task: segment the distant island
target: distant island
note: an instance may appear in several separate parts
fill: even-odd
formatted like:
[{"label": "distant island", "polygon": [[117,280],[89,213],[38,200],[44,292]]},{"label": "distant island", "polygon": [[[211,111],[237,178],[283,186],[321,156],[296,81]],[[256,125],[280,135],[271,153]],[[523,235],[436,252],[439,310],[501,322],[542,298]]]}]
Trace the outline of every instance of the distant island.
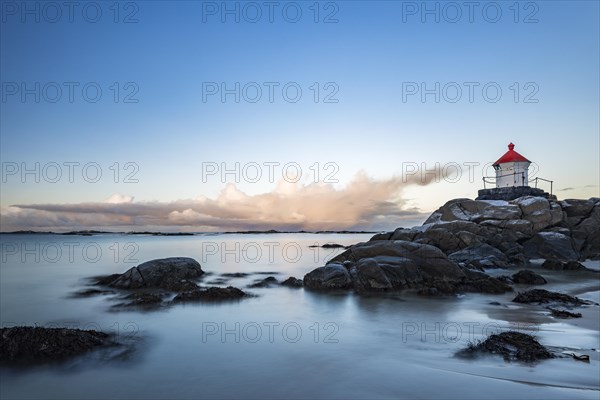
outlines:
[{"label": "distant island", "polygon": [[353,231],[349,230],[333,231],[329,230],[323,231],[289,231],[267,230],[234,231],[220,232],[162,232],[140,231],[132,231],[128,232],[118,231],[107,231],[89,230],[62,232],[23,230],[18,231],[4,232],[0,232],[0,234],[16,234],[21,235],[40,234],[63,235],[68,235],[89,236],[107,234],[138,235],[165,236],[191,236],[211,234],[217,235],[220,234],[375,234],[383,231]]}]

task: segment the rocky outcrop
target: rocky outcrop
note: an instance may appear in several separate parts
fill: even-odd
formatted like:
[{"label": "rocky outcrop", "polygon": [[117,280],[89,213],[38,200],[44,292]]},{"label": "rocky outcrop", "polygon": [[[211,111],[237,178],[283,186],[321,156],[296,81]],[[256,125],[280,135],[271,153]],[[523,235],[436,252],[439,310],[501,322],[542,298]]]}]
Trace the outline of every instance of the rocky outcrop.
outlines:
[{"label": "rocky outcrop", "polygon": [[[600,199],[557,201],[554,197],[528,195],[506,200],[485,200],[455,199],[448,202],[430,215],[422,226],[411,228],[399,228],[392,232],[378,233],[367,242],[351,246],[324,266],[312,271],[304,277],[304,285],[311,289],[353,289],[359,292],[392,290],[415,288],[424,293],[452,293],[460,291],[474,291],[500,293],[510,289],[505,283],[481,273],[491,268],[511,268],[525,265],[532,259],[542,258],[567,266],[584,257],[600,257]],[[526,284],[544,284],[546,279],[530,271],[524,271],[504,281]]]},{"label": "rocky outcrop", "polygon": [[[203,277],[205,273],[198,262],[191,258],[176,257],[172,258],[155,259],[131,268],[122,274],[115,274],[104,277],[94,277],[94,285],[111,287],[116,292],[126,293],[117,299],[119,303],[113,305],[113,310],[135,308],[147,310],[167,306],[171,304],[192,301],[217,301],[238,299],[249,295],[237,288],[231,286],[224,288],[214,286],[201,288],[195,281]],[[278,283],[274,277],[269,277],[255,283],[255,287],[266,287],[272,283]],[[227,277],[244,277],[248,275],[244,273],[222,274]],[[101,294],[103,290],[95,290],[89,294]],[[225,284],[227,278],[221,278]],[[172,301],[167,300],[175,295]]]},{"label": "rocky outcrop", "polygon": [[425,244],[398,240],[394,241],[373,241],[353,246],[330,261],[326,266],[317,268],[304,277],[304,286],[311,289],[353,289],[359,293],[409,289],[416,289],[423,294],[450,294],[465,291],[478,291],[500,293],[511,290],[507,285],[489,276],[462,268],[446,256],[439,248]]},{"label": "rocky outcrop", "polygon": [[0,364],[7,365],[20,365],[37,364],[60,361],[75,357],[91,351],[106,347],[119,346],[112,340],[108,334],[92,330],[69,329],[63,328],[49,328],[20,326],[22,327],[0,328]]}]

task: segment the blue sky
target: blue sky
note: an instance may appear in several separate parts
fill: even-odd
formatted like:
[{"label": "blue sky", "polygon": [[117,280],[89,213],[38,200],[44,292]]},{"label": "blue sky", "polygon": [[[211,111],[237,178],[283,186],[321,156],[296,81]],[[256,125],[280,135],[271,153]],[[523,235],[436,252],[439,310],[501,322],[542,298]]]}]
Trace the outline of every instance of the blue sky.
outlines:
[{"label": "blue sky", "polygon": [[[537,164],[539,176],[554,180],[558,198],[586,198],[599,195],[599,2],[593,1],[483,2],[476,2],[471,22],[464,2],[318,2],[319,16],[315,17],[315,2],[275,2],[272,24],[264,2],[226,2],[229,9],[239,8],[239,23],[233,14],[222,15],[224,2],[160,1],[120,2],[116,16],[113,2],[80,2],[71,21],[64,5],[55,23],[55,11],[39,1],[26,4],[40,14],[22,14],[22,2],[2,2],[0,67],[2,84],[0,153],[4,173],[0,198],[4,228],[156,227],[179,230],[219,230],[223,227],[324,227],[355,228],[387,229],[421,221],[426,214],[453,197],[474,197],[481,186],[482,166],[498,159],[512,140],[517,150]],[[305,177],[293,187],[264,179],[254,182],[201,176],[208,161],[226,165],[273,162],[299,164]],[[405,163],[432,167],[436,164],[476,162],[474,181],[464,176],[457,181],[415,185],[402,179]],[[231,94],[222,102],[219,94],[203,96],[203,87],[212,82],[232,88],[254,82],[263,89],[261,100],[251,103],[252,90],[236,104]],[[6,172],[15,165],[35,168],[36,161],[42,168],[52,162],[63,166],[63,178],[54,183]],[[64,162],[97,163],[104,175],[92,184],[76,173],[73,182],[66,180]],[[412,82],[433,89],[439,81],[440,102],[431,94],[424,97],[403,93]],[[85,100],[80,89],[91,81],[103,94],[95,104]],[[285,100],[281,87],[290,83],[302,89],[302,97],[295,103]],[[33,88],[40,83],[40,103],[30,94],[22,101],[20,84]],[[107,201],[129,210],[99,208],[96,214],[83,206]],[[325,163],[335,163],[335,184],[323,182]],[[317,194],[310,167],[319,162],[319,184],[327,187]],[[139,208],[150,202],[161,209],[148,220]],[[52,82],[64,89],[57,103],[47,101],[54,97]],[[276,83],[273,102],[268,101],[266,81]],[[65,82],[76,82],[73,102],[69,101]],[[136,183],[123,182],[124,174],[135,170]],[[494,87],[502,89],[502,98],[492,103]],[[474,82],[473,102],[469,101],[467,82]],[[256,23],[251,21],[258,6],[263,14]],[[324,102],[325,96],[335,91],[335,103]],[[136,103],[122,102],[133,90]],[[491,97],[486,98],[481,89],[492,85]],[[375,187],[372,191],[362,188],[361,179]],[[290,22],[299,8],[302,14],[297,23]],[[460,86],[463,95],[456,100],[455,86]],[[424,6],[440,14],[422,14]],[[314,208],[332,210],[327,217]],[[123,169],[126,162],[135,163],[136,168]],[[115,162],[121,172],[115,184]],[[95,9],[103,13],[94,24]],[[275,168],[275,177],[282,178],[281,168]],[[123,23],[127,15],[138,22]],[[454,23],[456,6],[462,11]],[[325,23],[327,15],[338,22]],[[40,204],[53,207],[25,208]],[[118,103],[113,99],[118,86]]]}]

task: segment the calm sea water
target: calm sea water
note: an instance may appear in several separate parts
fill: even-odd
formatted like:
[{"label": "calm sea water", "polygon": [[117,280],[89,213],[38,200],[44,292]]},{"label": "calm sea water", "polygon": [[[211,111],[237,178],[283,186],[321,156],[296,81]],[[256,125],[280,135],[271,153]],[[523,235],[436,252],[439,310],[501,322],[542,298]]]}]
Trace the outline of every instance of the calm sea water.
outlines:
[{"label": "calm sea water", "polygon": [[[325,294],[283,287],[248,290],[258,296],[238,302],[221,304],[186,304],[151,312],[111,310],[111,297],[73,298],[69,295],[85,286],[87,277],[121,272],[143,261],[172,256],[195,257],[209,274],[203,282],[215,280],[223,273],[241,272],[255,274],[244,278],[232,278],[228,284],[242,288],[272,272],[280,281],[290,276],[301,277],[341,251],[307,247],[331,242],[347,245],[367,240],[371,235],[266,234],[262,235],[213,235],[186,237],[164,237],[113,235],[79,236],[39,235],[1,235],[0,300],[0,321],[3,327],[18,325],[62,326],[99,329],[116,334],[134,349],[126,354],[97,353],[63,365],[21,370],[0,369],[0,398],[82,399],[87,398],[416,398],[474,398],[598,399],[600,395],[600,373],[599,354],[600,342],[597,307],[584,309],[584,319],[558,322],[534,307],[510,304],[511,294],[496,296],[471,294],[441,299],[424,298],[407,294],[363,298],[349,293]],[[453,357],[455,352],[471,341],[508,328],[533,333],[546,345],[573,349],[591,355],[590,364],[566,358],[546,361],[535,365],[509,364],[494,356],[470,361]],[[580,275],[544,271],[550,288],[600,302],[599,280],[582,280]],[[507,306],[489,305],[494,300]]]}]

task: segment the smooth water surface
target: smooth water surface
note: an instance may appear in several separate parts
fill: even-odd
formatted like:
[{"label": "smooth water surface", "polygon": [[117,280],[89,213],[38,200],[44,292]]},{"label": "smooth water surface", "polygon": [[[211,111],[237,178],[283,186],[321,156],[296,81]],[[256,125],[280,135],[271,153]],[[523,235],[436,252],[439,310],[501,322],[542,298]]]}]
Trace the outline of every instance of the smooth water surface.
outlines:
[{"label": "smooth water surface", "polygon": [[[600,383],[598,307],[586,307],[580,320],[554,320],[540,307],[511,304],[513,293],[500,296],[470,294],[455,297],[427,298],[407,293],[368,297],[345,293],[319,293],[283,287],[247,289],[247,285],[270,274],[282,280],[291,275],[300,278],[343,250],[308,247],[328,243],[351,244],[368,240],[371,235],[315,234],[241,234],[161,237],[107,234],[90,236],[36,235],[2,235],[2,262],[0,270],[0,319],[3,327],[19,325],[64,326],[101,330],[117,334],[122,341],[133,345],[133,351],[115,358],[93,354],[63,365],[39,367],[27,370],[0,369],[0,397],[5,398],[335,398],[475,398],[566,398],[599,399]],[[197,259],[208,274],[201,283],[208,286],[224,273],[243,272],[251,275],[226,282],[258,296],[231,303],[178,305],[152,312],[111,310],[111,296],[72,298],[71,294],[86,287],[88,277],[121,272],[146,260],[181,255]],[[589,364],[562,357],[532,365],[506,363],[496,356],[467,361],[453,356],[469,342],[508,328],[534,333],[543,344],[559,349],[573,349],[591,356]],[[596,276],[544,270],[549,283],[546,288],[570,293],[599,302],[600,285]],[[492,301],[502,302],[502,307],[488,304]]]}]

